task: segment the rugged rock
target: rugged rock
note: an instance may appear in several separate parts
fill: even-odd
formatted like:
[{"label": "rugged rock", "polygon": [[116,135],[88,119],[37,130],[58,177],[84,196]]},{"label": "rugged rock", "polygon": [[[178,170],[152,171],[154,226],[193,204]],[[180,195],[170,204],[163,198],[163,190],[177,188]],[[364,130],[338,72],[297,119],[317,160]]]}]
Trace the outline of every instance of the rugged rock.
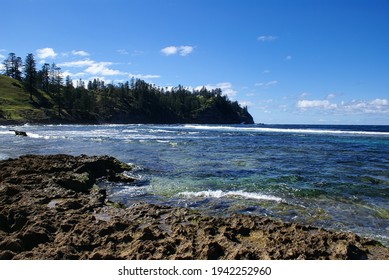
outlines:
[{"label": "rugged rock", "polygon": [[120,173],[132,168],[108,156],[99,157],[56,155],[50,156],[37,156],[29,155],[14,159],[0,161],[0,259],[389,259],[389,249],[372,240],[365,239],[351,233],[332,232],[317,228],[290,223],[284,223],[264,217],[256,217],[241,215],[235,215],[225,218],[204,216],[190,209],[176,208],[137,203],[125,209],[107,201],[105,190],[96,186],[96,178],[130,183],[134,180]]}]

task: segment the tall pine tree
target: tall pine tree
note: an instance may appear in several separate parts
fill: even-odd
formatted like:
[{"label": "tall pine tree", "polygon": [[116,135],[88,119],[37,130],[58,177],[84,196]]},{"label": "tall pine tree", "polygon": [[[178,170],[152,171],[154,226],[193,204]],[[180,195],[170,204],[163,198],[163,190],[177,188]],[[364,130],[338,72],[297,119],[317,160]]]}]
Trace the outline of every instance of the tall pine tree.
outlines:
[{"label": "tall pine tree", "polygon": [[22,79],[21,71],[20,70],[22,66],[22,60],[19,56],[18,58],[15,53],[11,53],[7,56],[9,57],[3,62],[5,70],[5,75],[7,76],[18,80],[21,81]]},{"label": "tall pine tree", "polygon": [[36,85],[37,81],[37,77],[36,64],[33,54],[29,53],[26,58],[25,60],[24,69],[24,81],[27,88],[30,92],[30,98],[32,101],[32,94],[33,90]]}]

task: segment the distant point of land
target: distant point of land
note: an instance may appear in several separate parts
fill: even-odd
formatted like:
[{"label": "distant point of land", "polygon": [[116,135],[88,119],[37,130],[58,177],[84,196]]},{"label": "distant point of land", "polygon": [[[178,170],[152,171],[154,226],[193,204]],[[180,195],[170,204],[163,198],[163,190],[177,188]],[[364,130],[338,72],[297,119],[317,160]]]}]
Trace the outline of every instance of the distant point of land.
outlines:
[{"label": "distant point of land", "polygon": [[23,79],[18,80],[0,74],[0,124],[11,124],[36,123],[42,124],[54,123],[75,123],[88,124],[111,123],[165,123],[232,124],[254,124],[253,119],[246,107],[242,108],[236,101],[230,101],[227,96],[222,94],[221,89],[209,90],[205,88],[191,91],[182,86],[166,89],[149,84],[139,79],[121,84],[106,84],[100,80],[89,81],[87,85],[81,80],[77,82],[77,86],[73,86],[72,81],[67,77],[65,83],[43,85],[37,81],[33,87],[27,86]]}]

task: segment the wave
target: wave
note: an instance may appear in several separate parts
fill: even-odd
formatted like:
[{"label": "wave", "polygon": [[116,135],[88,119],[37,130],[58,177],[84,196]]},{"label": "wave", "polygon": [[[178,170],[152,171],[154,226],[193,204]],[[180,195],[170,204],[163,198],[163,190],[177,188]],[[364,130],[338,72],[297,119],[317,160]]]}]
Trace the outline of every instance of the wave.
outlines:
[{"label": "wave", "polygon": [[31,138],[38,139],[43,139],[47,140],[54,139],[66,139],[69,138],[65,136],[53,135],[41,135],[36,133],[28,132],[27,131],[27,135]]},{"label": "wave", "polygon": [[389,136],[389,132],[367,131],[338,130],[322,129],[298,128],[281,128],[259,127],[247,127],[225,126],[218,126],[196,125],[184,125],[184,128],[191,129],[199,130],[220,131],[246,132],[257,132],[280,133],[289,133],[312,134],[320,134],[353,135],[357,135],[378,136]]},{"label": "wave", "polygon": [[143,196],[147,194],[147,186],[142,187],[138,186],[125,186],[118,189],[111,195],[113,196],[117,196],[134,197],[138,197]]},{"label": "wave", "polygon": [[0,135],[8,135],[15,134],[13,131],[0,131]]},{"label": "wave", "polygon": [[254,193],[241,191],[230,191],[224,192],[221,190],[216,190],[214,191],[210,190],[206,190],[208,191],[190,192],[182,192],[178,193],[178,196],[181,196],[189,198],[194,197],[216,198],[229,197],[235,198],[238,197],[249,199],[260,200],[269,200],[278,202],[282,202],[284,200],[280,198],[275,196],[270,195],[266,195],[258,193]]}]

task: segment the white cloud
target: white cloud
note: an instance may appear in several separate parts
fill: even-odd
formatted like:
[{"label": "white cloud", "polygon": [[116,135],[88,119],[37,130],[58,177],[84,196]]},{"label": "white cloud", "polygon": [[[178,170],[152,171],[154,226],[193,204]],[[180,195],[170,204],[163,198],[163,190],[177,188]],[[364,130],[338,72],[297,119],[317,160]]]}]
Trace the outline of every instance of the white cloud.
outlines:
[{"label": "white cloud", "polygon": [[54,58],[58,55],[57,54],[52,48],[41,48],[43,49],[38,49],[36,50],[37,56],[39,59],[43,60],[47,58]]},{"label": "white cloud", "polygon": [[386,99],[376,99],[372,101],[371,100],[370,105],[372,105],[378,107],[384,107],[389,105],[389,101]]},{"label": "white cloud", "polygon": [[95,62],[95,61],[87,59],[83,60],[75,61],[66,62],[58,64],[58,66],[63,67],[84,67],[93,65]]},{"label": "white cloud", "polygon": [[278,81],[277,80],[273,80],[265,83],[264,82],[256,83],[255,86],[264,88],[268,88],[274,86],[278,84]]},{"label": "white cloud", "polygon": [[336,94],[331,93],[327,95],[326,99],[330,100],[328,99],[334,99],[336,96]]},{"label": "white cloud", "polygon": [[330,110],[335,111],[342,114],[389,114],[389,99],[380,99],[378,98],[373,100],[368,101],[357,100],[353,100],[349,102],[345,102],[343,101],[338,104],[332,103],[328,100],[301,100],[297,102],[297,108],[304,111],[310,109],[315,109]]},{"label": "white cloud", "polygon": [[132,74],[130,73],[128,74],[129,78],[140,79],[144,80],[151,79],[160,78],[160,75],[142,74]]},{"label": "white cloud", "polygon": [[191,53],[193,52],[194,48],[195,47],[189,46],[183,46],[179,47],[179,55],[182,56],[186,56]]},{"label": "white cloud", "polygon": [[344,103],[342,104],[344,109],[349,113],[381,113],[388,114],[389,112],[389,100],[385,99],[373,99],[375,100],[368,101],[364,101],[354,100],[348,103]]},{"label": "white cloud", "polygon": [[175,55],[178,54],[181,56],[186,56],[193,52],[194,48],[193,46],[169,46],[162,49],[161,48],[161,53],[167,56]]},{"label": "white cloud", "polygon": [[129,53],[127,50],[123,49],[118,49],[117,52],[122,55],[128,55]]},{"label": "white cloud", "polygon": [[5,59],[5,56],[1,54],[0,55],[0,59]]},{"label": "white cloud", "polygon": [[331,109],[335,109],[337,108],[337,104],[330,103],[328,100],[301,100],[297,102],[297,107],[302,110],[306,110],[312,108]]},{"label": "white cloud", "polygon": [[309,93],[303,92],[304,93],[300,94],[300,99],[303,99],[307,97],[308,95],[309,97]]},{"label": "white cloud", "polygon": [[136,50],[132,52],[131,56],[140,56],[144,54],[145,52],[140,50]]},{"label": "white cloud", "polygon": [[117,70],[111,69],[107,66],[110,66],[114,63],[110,62],[96,62],[92,64],[84,71],[86,72],[93,75],[100,75],[107,76],[118,75],[122,75],[127,74]]},{"label": "white cloud", "polygon": [[275,41],[278,37],[270,35],[262,35],[258,37],[257,40],[261,42],[268,42]]},{"label": "white cloud", "polygon": [[72,53],[72,55],[82,56],[85,57],[83,56],[88,56],[91,55],[87,52],[82,50],[78,51],[74,50],[70,53]]},{"label": "white cloud", "polygon": [[238,91],[234,90],[232,84],[229,82],[224,82],[213,85],[210,85],[210,84],[202,86],[199,86],[194,89],[199,90],[204,87],[209,90],[213,90],[219,88],[221,89],[223,94],[226,95],[231,98],[232,97],[236,96],[237,92]]},{"label": "white cloud", "polygon": [[161,52],[165,55],[168,56],[176,54],[178,52],[178,48],[174,46],[168,46],[170,47],[166,47],[162,49],[161,48]]},{"label": "white cloud", "polygon": [[62,74],[63,77],[70,76],[72,78],[76,78],[84,76],[86,74],[83,72],[76,73],[72,73],[69,71],[64,71]]}]

